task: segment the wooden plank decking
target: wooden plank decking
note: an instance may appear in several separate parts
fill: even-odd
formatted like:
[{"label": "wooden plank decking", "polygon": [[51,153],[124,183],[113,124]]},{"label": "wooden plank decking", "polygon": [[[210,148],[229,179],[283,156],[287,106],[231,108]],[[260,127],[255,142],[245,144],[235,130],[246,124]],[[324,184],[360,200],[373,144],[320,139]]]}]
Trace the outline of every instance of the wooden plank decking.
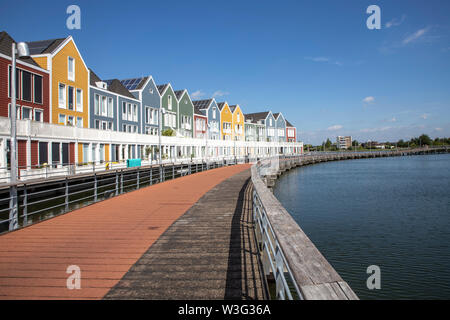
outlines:
[{"label": "wooden plank decking", "polygon": [[226,180],[209,191],[163,234],[136,263],[105,297],[109,299],[262,299],[267,298],[261,275],[257,249],[255,245],[252,217],[251,200],[252,202],[251,187],[249,183],[250,171],[246,170]]},{"label": "wooden plank decking", "polygon": [[[231,208],[244,198],[242,187],[249,175],[249,165],[238,165],[207,171],[158,184],[122,195],[10,233],[0,236],[0,299],[85,299],[118,298],[135,298],[154,297],[158,295],[143,295],[143,285],[132,290],[133,279],[139,271],[143,276],[160,278],[160,287],[147,281],[149,292],[158,291],[161,298],[177,298],[182,296],[163,289],[188,288],[194,283],[182,282],[176,288],[161,281],[180,269],[178,263],[184,261],[184,267],[189,266],[186,274],[195,274],[199,284],[202,279],[211,279],[210,284],[217,288],[223,286],[222,291],[204,290],[202,298],[229,297],[262,298],[261,284],[244,281],[245,277],[251,277],[256,270],[254,247],[249,247],[250,232],[245,221],[240,222],[239,212]],[[78,265],[81,270],[81,290],[70,290],[65,286],[68,275],[65,271],[69,265]],[[199,298],[200,289],[189,292],[184,291],[184,297]],[[220,184],[237,174],[230,183]],[[252,251],[243,255],[244,247]],[[210,268],[207,273],[204,265],[209,263]],[[130,289],[127,294],[124,289],[127,285]],[[183,217],[169,228],[181,215]],[[241,253],[240,264],[236,263]],[[183,275],[178,272],[180,282]],[[237,279],[243,280],[239,286]],[[186,255],[179,255],[184,250]]]}]

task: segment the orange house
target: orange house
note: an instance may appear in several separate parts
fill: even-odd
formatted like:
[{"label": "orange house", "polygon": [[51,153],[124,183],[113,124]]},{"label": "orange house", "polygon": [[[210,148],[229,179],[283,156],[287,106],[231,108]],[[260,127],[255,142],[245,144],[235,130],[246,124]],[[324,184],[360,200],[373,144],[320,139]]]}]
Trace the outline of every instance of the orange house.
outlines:
[{"label": "orange house", "polygon": [[239,105],[234,105],[229,107],[232,113],[232,124],[233,140],[240,141],[245,141],[245,140],[244,121],[245,123],[244,115]]},{"label": "orange house", "polygon": [[232,140],[233,138],[232,124],[233,122],[233,115],[229,106],[227,102],[221,102],[217,104],[220,111],[221,126],[221,140]]},{"label": "orange house", "polygon": [[50,122],[56,124],[77,126],[87,128],[89,125],[89,71],[72,37],[72,35],[65,38],[28,42],[30,53],[33,58],[41,67],[50,71]]}]

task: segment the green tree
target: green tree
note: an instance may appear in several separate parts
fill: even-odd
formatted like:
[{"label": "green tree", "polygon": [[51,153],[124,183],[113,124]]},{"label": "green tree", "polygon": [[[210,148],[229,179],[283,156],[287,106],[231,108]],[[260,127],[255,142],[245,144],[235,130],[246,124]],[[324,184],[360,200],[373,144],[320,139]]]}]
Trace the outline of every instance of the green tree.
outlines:
[{"label": "green tree", "polygon": [[169,128],[164,130],[160,133],[164,136],[173,136],[175,135],[175,131],[173,129]]},{"label": "green tree", "polygon": [[328,137],[327,140],[325,143],[325,147],[328,149],[331,147],[332,143]]},{"label": "green tree", "polygon": [[432,141],[428,135],[424,134],[423,134],[419,137],[419,141],[420,145],[430,145],[428,146],[432,145]]}]

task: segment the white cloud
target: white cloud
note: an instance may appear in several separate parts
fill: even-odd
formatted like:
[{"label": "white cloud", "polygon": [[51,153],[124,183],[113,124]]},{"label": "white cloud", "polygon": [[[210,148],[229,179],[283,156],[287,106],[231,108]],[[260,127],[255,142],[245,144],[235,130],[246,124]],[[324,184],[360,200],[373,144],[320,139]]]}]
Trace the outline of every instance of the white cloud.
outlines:
[{"label": "white cloud", "polygon": [[225,92],[220,90],[218,90],[214,92],[212,96],[213,98],[220,97],[224,96],[229,94],[229,92]]},{"label": "white cloud", "polygon": [[386,23],[385,26],[386,28],[390,28],[394,26],[398,26],[402,24],[406,18],[406,16],[407,15],[403,14],[400,19],[395,18]]},{"label": "white cloud", "polygon": [[328,131],[333,131],[338,130],[343,128],[343,126],[341,125],[334,125],[327,128]]},{"label": "white cloud", "polygon": [[442,131],[444,129],[437,127],[439,128],[435,128],[436,131]]},{"label": "white cloud", "polygon": [[403,45],[410,44],[408,43],[414,42],[418,40],[422,37],[429,31],[430,27],[426,27],[426,28],[419,29],[419,30],[405,38],[402,42]]},{"label": "white cloud", "polygon": [[365,98],[362,100],[364,103],[372,103],[376,100],[375,99],[373,96],[369,96]]},{"label": "white cloud", "polygon": [[397,121],[396,117],[391,117],[393,118],[386,120],[389,122],[396,122]]},{"label": "white cloud", "polygon": [[424,119],[425,120],[428,118],[429,114],[425,113],[421,115],[420,118]]},{"label": "white cloud", "polygon": [[321,56],[317,57],[305,57],[306,60],[309,60],[314,62],[323,63],[327,63],[339,66],[341,66],[344,64],[339,61],[334,60],[327,57],[324,57]]},{"label": "white cloud", "polygon": [[199,90],[196,91],[191,94],[192,99],[197,99],[202,97],[206,94],[203,91]]}]

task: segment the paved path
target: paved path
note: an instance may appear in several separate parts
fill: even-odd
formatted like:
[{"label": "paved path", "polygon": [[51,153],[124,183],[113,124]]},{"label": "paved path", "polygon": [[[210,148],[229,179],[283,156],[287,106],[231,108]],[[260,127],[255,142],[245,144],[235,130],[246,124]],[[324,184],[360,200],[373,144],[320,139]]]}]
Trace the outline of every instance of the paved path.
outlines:
[{"label": "paved path", "polygon": [[264,299],[266,296],[263,288],[257,250],[255,245],[252,218],[252,190],[249,184],[250,170],[246,170],[226,180],[209,191],[164,233],[147,251],[107,295],[106,299]]},{"label": "paved path", "polygon": [[[113,297],[119,280],[136,268],[136,263],[142,262],[156,240],[161,237],[158,248],[165,242],[170,241],[164,232],[206,193],[225,180],[244,171],[248,171],[249,165],[236,165],[207,171],[158,184],[122,195],[54,218],[38,224],[0,236],[0,299],[98,299],[102,298],[109,292],[108,297]],[[81,270],[81,290],[69,290],[66,286],[66,281],[69,275],[65,271],[69,265],[78,265]],[[216,234],[223,236],[220,241],[225,249],[230,243],[230,238],[225,236],[226,230]],[[209,240],[204,236],[199,236],[194,240],[192,235],[192,240],[207,244]],[[228,224],[228,233],[232,233],[236,230]],[[192,250],[198,250],[200,244],[188,247]],[[217,207],[223,206],[227,201],[218,202]],[[173,228],[179,228],[184,222],[179,222]],[[180,237],[189,236],[184,233],[180,233]],[[213,220],[222,219],[215,216]],[[229,250],[232,258],[233,250]]]}]

